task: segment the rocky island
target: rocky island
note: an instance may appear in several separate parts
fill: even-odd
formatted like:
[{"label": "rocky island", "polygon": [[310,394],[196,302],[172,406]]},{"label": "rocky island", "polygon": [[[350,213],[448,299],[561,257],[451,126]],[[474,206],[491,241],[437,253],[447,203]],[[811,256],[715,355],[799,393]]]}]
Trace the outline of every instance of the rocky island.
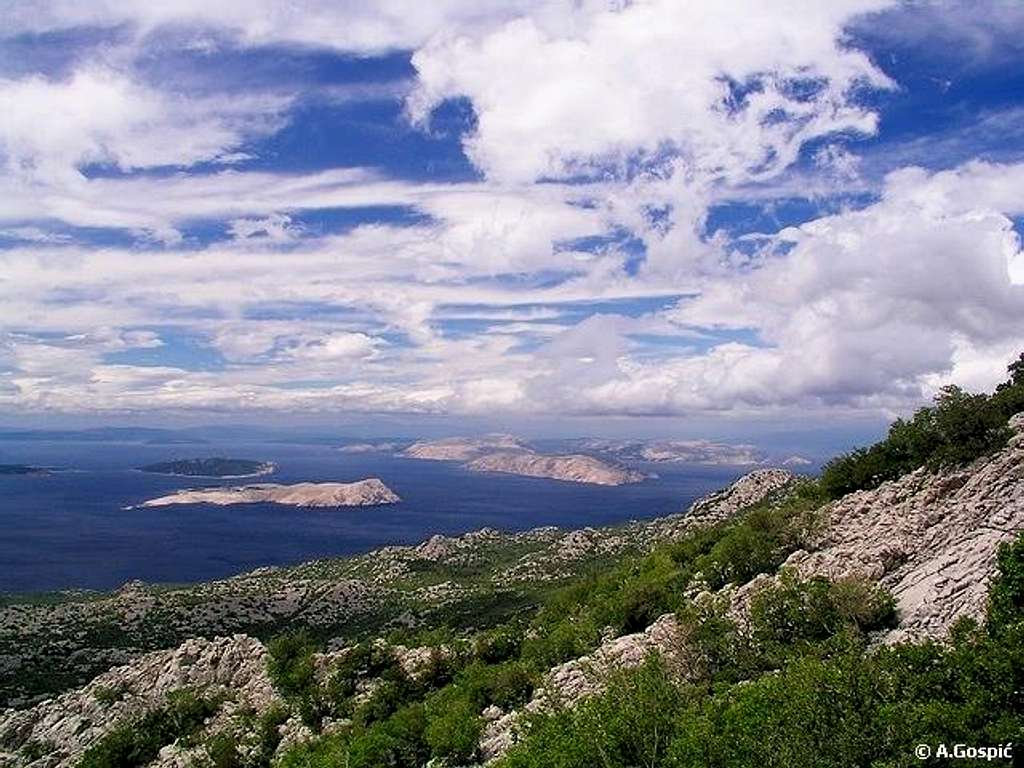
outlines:
[{"label": "rocky island", "polygon": [[508,452],[512,451],[533,452],[522,441],[510,435],[489,435],[479,438],[456,437],[433,440],[419,441],[406,448],[402,455],[409,458],[440,461],[470,461],[496,451]]},{"label": "rocky island", "polygon": [[467,469],[478,472],[495,472],[581,483],[612,486],[641,482],[648,477],[641,472],[623,467],[585,454],[555,455],[543,455],[525,451],[511,452],[489,453],[466,464]]},{"label": "rocky island", "polygon": [[519,439],[509,435],[493,435],[480,438],[455,437],[414,443],[401,454],[410,458],[440,461],[461,461],[466,469],[477,472],[494,472],[580,483],[603,485],[619,485],[644,481],[647,476],[642,473],[596,457],[579,453],[556,455],[539,453]]},{"label": "rocky island", "polygon": [[158,474],[193,477],[242,478],[268,475],[276,471],[276,466],[271,462],[216,457],[173,460],[149,464],[138,468],[143,472]]},{"label": "rocky island", "polygon": [[583,438],[569,442],[574,450],[611,457],[621,461],[638,461],[656,463],[686,463],[735,466],[766,464],[766,456],[753,445],[724,443],[707,440],[648,440],[589,438]]},{"label": "rocky island", "polygon": [[350,483],[300,483],[288,485],[278,484],[257,484],[244,486],[189,489],[146,501],[137,506],[143,508],[202,503],[221,506],[260,503],[271,503],[288,506],[311,508],[381,505],[400,502],[400,498],[378,478],[370,478]]}]

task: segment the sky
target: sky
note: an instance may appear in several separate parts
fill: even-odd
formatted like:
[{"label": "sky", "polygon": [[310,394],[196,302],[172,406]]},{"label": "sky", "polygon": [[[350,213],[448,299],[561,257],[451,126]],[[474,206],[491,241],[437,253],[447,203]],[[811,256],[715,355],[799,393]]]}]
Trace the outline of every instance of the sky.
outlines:
[{"label": "sky", "polygon": [[990,389],[1024,346],[1024,3],[995,1],[902,3],[885,0],[595,0],[163,1],[155,3],[0,0],[0,422],[26,424],[210,421],[293,424],[380,423],[392,434],[420,425],[515,425],[538,432],[766,435],[834,428],[861,436],[925,403],[944,383]]}]

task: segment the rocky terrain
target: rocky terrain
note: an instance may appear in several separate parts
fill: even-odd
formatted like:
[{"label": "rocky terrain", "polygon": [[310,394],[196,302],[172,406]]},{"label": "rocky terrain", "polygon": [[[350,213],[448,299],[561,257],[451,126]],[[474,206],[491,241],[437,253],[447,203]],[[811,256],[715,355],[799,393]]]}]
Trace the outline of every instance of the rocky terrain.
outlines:
[{"label": "rocky terrain", "polygon": [[[686,513],[609,528],[568,531],[545,528],[512,535],[486,530],[455,538],[435,537],[417,547],[390,547],[358,558],[312,563],[290,569],[266,569],[228,580],[179,589],[158,589],[134,583],[111,595],[61,595],[41,600],[0,604],[0,674],[7,703],[16,707],[0,715],[0,766],[71,766],[84,749],[116,724],[161,706],[169,692],[185,689],[216,694],[216,707],[201,724],[201,734],[231,733],[282,703],[266,675],[263,638],[297,621],[316,630],[333,650],[319,657],[318,668],[344,659],[356,640],[371,638],[413,676],[437,653],[378,639],[396,628],[434,627],[439,621],[470,633],[538,602],[555,585],[572,581],[584,568],[601,569],[696,531],[727,524],[791,491],[795,477],[784,469],[753,471],[726,489],[696,502]],[[815,509],[797,547],[779,569],[715,591],[694,581],[693,604],[725,603],[730,615],[742,622],[754,596],[779,580],[781,572],[866,581],[888,587],[896,601],[896,623],[875,638],[876,644],[945,637],[958,618],[982,616],[997,547],[1024,529],[1024,416],[1010,422],[1016,433],[1005,448],[958,470],[931,473],[922,469],[868,491],[851,494]],[[590,652],[550,668],[523,704],[505,709],[491,704],[485,710],[476,756],[485,762],[496,760],[515,742],[525,714],[572,705],[601,690],[610,671],[637,666],[654,650],[685,675],[690,649],[686,627],[672,612],[651,620],[641,631],[606,635]],[[274,722],[277,755],[314,734],[287,712]],[[154,765],[187,765],[196,740],[183,740],[162,749]],[[76,669],[75,674],[45,678],[55,667]]]},{"label": "rocky terrain", "polygon": [[259,484],[235,487],[190,489],[143,502],[139,507],[157,507],[173,505],[202,503],[218,505],[233,505],[257,503],[271,503],[288,506],[325,508],[334,507],[380,505],[400,502],[400,498],[378,478],[370,478],[351,483],[301,483],[288,485],[274,484]]},{"label": "rocky terrain", "polygon": [[[263,712],[280,699],[267,678],[265,648],[258,640],[242,635],[209,639],[191,639],[176,648],[149,653],[98,676],[83,688],[63,694],[28,710],[9,712],[0,718],[0,766],[17,765],[17,756],[3,752],[2,745],[18,741],[34,745],[41,758],[40,765],[71,767],[89,745],[120,723],[160,707],[171,693],[199,689],[205,696],[224,700],[216,716],[223,723],[248,708]],[[175,765],[169,754],[163,764]]]},{"label": "rocky terrain", "polygon": [[610,463],[588,455],[578,454],[551,456],[520,452],[495,452],[489,453],[466,464],[467,469],[478,472],[495,472],[581,483],[615,486],[643,481],[646,477],[643,473]]},{"label": "rocky terrain", "polygon": [[[982,617],[986,606],[988,582],[994,572],[998,546],[1024,530],[1024,413],[1010,420],[1015,434],[1005,449],[962,470],[933,474],[923,468],[871,491],[856,492],[823,507],[807,547],[791,554],[781,567],[805,577],[822,576],[831,580],[864,579],[886,586],[896,599],[898,624],[878,640],[883,643],[944,638],[957,619]],[[592,653],[556,667],[520,712],[490,711],[480,750],[488,761],[500,756],[512,743],[523,714],[573,704],[601,690],[610,670],[639,666],[652,650],[685,669],[688,650],[685,633],[674,614],[665,614],[642,632],[611,639]],[[701,512],[723,520],[762,495],[763,483],[782,479],[782,475],[752,473],[722,494],[714,495],[694,505],[689,525],[700,524]],[[742,621],[753,596],[779,579],[778,575],[763,575],[724,593],[731,615]],[[714,599],[711,593],[698,594],[697,601]]]}]

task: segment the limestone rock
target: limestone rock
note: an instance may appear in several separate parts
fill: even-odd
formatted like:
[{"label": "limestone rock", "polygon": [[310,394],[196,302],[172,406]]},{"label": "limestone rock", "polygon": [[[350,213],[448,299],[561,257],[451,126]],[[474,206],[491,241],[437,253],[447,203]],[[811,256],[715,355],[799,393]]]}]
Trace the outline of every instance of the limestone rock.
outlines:
[{"label": "limestone rock", "polygon": [[[47,745],[53,749],[37,764],[49,768],[71,768],[89,746],[120,723],[136,718],[163,705],[170,693],[187,689],[195,690],[205,696],[221,694],[225,697],[224,709],[230,712],[242,706],[251,706],[260,712],[278,700],[266,673],[266,650],[258,640],[244,635],[211,639],[193,638],[176,648],[143,655],[124,666],[114,668],[99,676],[87,685],[24,710],[8,710],[0,715],[0,744],[7,752],[0,752],[0,766],[20,766],[26,762],[19,750],[29,744]],[[174,753],[170,751],[160,759],[173,765]]]}]

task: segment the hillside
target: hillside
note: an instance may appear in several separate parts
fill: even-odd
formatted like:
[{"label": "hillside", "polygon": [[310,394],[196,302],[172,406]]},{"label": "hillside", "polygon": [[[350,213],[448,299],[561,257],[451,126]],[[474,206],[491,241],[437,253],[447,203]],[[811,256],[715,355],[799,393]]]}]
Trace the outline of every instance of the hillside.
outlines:
[{"label": "hillside", "polygon": [[[760,470],[692,506],[688,513],[614,528],[565,532],[547,528],[513,535],[487,531],[289,569],[269,569],[221,582],[167,591],[135,583],[112,595],[67,596],[52,602],[4,606],[6,691],[65,656],[121,665],[54,699],[0,716],[5,765],[73,765],[92,745],[85,765],[108,765],[113,742],[173,719],[181,731],[167,731],[153,753],[158,765],[179,765],[241,746],[233,765],[268,765],[273,754],[287,766],[328,765],[366,734],[391,734],[373,749],[399,749],[407,737],[418,746],[395,765],[424,765],[431,754],[448,755],[448,765],[502,759],[510,766],[542,765],[554,733],[579,734],[587,725],[574,718],[610,703],[601,692],[611,685],[616,698],[643,694],[625,674],[648,676],[650,685],[696,685],[703,679],[736,676],[738,663],[778,668],[785,660],[719,657],[741,626],[763,634],[767,615],[815,600],[813,616],[831,606],[829,630],[802,628],[814,636],[814,658],[827,660],[839,635],[855,648],[947,637],[957,620],[983,620],[999,547],[1024,527],[1024,419],[1017,419],[1007,447],[962,469],[931,474],[924,470],[823,505],[811,485],[782,470]],[[285,634],[268,647],[255,638],[305,626],[311,633]],[[712,626],[733,626],[716,640],[707,636]],[[78,673],[85,678],[99,669],[83,663]],[[528,722],[532,739],[520,741]]]},{"label": "hillside", "polygon": [[65,594],[8,600],[0,610],[0,684],[9,709],[0,716],[0,766],[112,768],[125,765],[307,768],[494,764],[495,768],[621,766],[802,765],[810,754],[820,766],[907,765],[915,745],[959,742],[997,747],[1024,737],[1024,423],[1024,413],[1008,416],[1024,396],[1024,382],[1016,378],[990,398],[947,390],[909,422],[897,422],[882,442],[831,461],[820,478],[802,478],[782,469],[757,470],[679,514],[607,528],[567,531],[545,528],[509,535],[490,530],[290,568],[266,569],[218,582],[171,589],[130,584],[113,594]]}]

